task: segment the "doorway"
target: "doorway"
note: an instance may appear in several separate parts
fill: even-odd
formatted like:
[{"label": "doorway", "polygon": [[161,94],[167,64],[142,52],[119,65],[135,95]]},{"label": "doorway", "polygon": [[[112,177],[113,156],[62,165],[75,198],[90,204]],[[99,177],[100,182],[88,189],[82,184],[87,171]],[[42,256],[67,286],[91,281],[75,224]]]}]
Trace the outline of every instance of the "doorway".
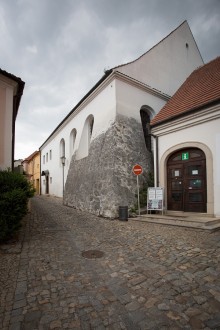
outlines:
[{"label": "doorway", "polygon": [[45,177],[46,181],[45,194],[49,194],[49,175],[46,175]]},{"label": "doorway", "polygon": [[205,155],[203,151],[197,148],[188,148],[186,149],[182,149],[172,154],[169,158],[167,164],[167,206],[168,210],[190,212],[207,212],[207,206],[206,208],[207,198],[206,175],[206,160]]}]

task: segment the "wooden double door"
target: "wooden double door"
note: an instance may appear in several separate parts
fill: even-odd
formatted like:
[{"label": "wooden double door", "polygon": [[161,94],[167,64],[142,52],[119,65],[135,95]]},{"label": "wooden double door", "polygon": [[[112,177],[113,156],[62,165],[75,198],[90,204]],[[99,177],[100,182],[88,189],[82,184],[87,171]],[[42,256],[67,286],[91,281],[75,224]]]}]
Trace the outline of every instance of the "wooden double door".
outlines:
[{"label": "wooden double door", "polygon": [[182,211],[187,212],[206,212],[207,195],[206,180],[206,162],[205,155],[202,150],[195,148],[189,148],[177,151],[169,157],[167,165],[167,199],[167,206],[168,210]]}]

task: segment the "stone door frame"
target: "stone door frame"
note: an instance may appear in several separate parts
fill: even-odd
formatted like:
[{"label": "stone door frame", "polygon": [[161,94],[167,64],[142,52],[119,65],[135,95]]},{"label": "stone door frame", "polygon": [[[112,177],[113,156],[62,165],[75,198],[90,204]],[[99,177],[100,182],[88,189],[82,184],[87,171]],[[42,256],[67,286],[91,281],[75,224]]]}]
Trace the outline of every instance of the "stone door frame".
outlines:
[{"label": "stone door frame", "polygon": [[214,193],[213,170],[213,159],[211,150],[205,144],[197,142],[184,142],[171,147],[163,154],[160,160],[159,165],[159,180],[160,186],[165,188],[165,209],[167,209],[167,163],[168,159],[172,153],[181,149],[192,148],[196,148],[201,149],[204,153],[206,157],[206,165],[207,199],[207,214],[212,215],[214,214]]}]

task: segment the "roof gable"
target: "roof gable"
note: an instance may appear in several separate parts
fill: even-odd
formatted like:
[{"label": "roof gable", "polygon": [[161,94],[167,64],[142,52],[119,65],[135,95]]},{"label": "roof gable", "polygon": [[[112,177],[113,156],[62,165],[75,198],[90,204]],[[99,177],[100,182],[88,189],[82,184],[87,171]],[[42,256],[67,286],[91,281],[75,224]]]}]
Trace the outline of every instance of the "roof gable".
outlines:
[{"label": "roof gable", "polygon": [[23,162],[29,162],[38,155],[41,153],[38,151],[34,151],[31,155],[24,159]]},{"label": "roof gable", "polygon": [[204,63],[202,58],[187,21],[184,22],[147,52],[134,61],[123,65],[118,66],[113,69],[142,82],[164,93],[172,96],[183,82],[187,78],[191,72]]},{"label": "roof gable", "polygon": [[220,101],[220,57],[219,57],[204,65],[193,72],[186,80],[174,95],[160,111],[153,119],[151,122],[152,127],[168,121],[174,119],[178,116],[185,115],[193,110],[199,110],[200,108],[205,106],[216,101]]}]

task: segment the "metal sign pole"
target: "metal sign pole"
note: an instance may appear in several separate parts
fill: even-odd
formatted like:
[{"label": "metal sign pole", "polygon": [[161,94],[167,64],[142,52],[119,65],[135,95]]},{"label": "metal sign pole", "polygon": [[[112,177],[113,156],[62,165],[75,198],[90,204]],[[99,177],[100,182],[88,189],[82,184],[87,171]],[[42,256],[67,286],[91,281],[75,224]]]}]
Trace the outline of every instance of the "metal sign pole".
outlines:
[{"label": "metal sign pole", "polygon": [[137,177],[137,184],[138,200],[138,205],[139,217],[140,215],[140,205],[139,190],[139,181],[138,177],[141,173],[142,175],[143,170],[142,166],[138,165],[140,164],[135,164],[137,165],[133,166],[133,172]]},{"label": "metal sign pole", "polygon": [[140,205],[139,192],[139,183],[138,174],[137,176],[137,185],[138,199],[138,203],[139,217],[140,215]]}]

